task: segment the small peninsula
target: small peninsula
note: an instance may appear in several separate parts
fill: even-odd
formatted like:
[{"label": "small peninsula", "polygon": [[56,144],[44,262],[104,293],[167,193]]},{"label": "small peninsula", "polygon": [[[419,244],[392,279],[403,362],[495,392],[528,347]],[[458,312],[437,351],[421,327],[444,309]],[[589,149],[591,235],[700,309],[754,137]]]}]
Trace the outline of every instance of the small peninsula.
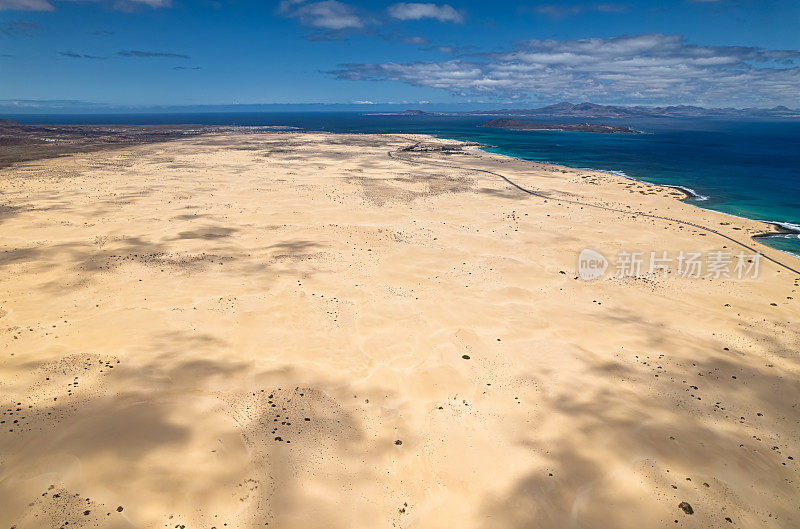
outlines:
[{"label": "small peninsula", "polygon": [[626,133],[635,134],[639,132],[626,126],[616,126],[601,124],[584,123],[572,124],[549,124],[526,122],[511,118],[498,118],[485,121],[479,126],[484,127],[500,128],[512,130],[520,130],[537,131],[546,130],[580,132],[607,133]]}]

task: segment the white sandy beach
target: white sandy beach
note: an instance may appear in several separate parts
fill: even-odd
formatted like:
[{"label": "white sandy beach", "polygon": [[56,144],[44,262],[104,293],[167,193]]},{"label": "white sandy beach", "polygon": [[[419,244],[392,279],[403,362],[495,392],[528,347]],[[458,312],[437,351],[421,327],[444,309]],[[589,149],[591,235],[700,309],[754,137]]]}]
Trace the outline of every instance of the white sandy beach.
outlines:
[{"label": "white sandy beach", "polygon": [[[0,170],[0,527],[229,528],[618,528],[684,527],[789,528],[800,526],[798,459],[800,455],[799,275],[762,258],[757,277],[615,277],[613,265],[602,278],[588,282],[578,278],[578,253],[590,247],[611,260],[619,253],[739,252],[743,248],[715,233],[640,213],[707,226],[797,270],[799,261],[750,239],[766,225],[702,210],[678,201],[679,192],[602,173],[529,163],[469,149],[459,153],[386,153],[430,139],[419,135],[216,134],[19,164]],[[527,194],[497,176],[472,169],[493,171],[542,196]]]}]

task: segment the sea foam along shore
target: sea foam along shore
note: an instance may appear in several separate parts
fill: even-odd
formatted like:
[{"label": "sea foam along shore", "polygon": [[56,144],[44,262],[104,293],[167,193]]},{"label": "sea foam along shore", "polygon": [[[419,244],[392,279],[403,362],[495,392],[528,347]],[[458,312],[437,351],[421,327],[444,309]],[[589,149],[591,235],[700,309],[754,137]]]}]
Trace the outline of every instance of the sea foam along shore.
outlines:
[{"label": "sea foam along shore", "polygon": [[800,238],[800,225],[795,224],[787,222],[776,221],[772,224],[779,226],[788,232],[782,235],[788,238]]},{"label": "sea foam along shore", "polygon": [[[681,185],[673,184],[659,183],[633,177],[620,170],[616,170],[598,169],[590,167],[574,167],[558,162],[545,161],[525,158],[506,153],[507,152],[494,151],[482,149],[491,154],[497,154],[521,160],[555,166],[589,171],[615,175],[635,182],[650,185],[655,185],[675,189],[687,195],[684,200],[690,200],[698,202],[709,200],[710,197],[704,195],[689,187]],[[757,219],[747,219],[751,221]],[[489,147],[496,148],[494,145]]]},{"label": "sea foam along shore", "polygon": [[[721,214],[732,217],[750,221],[754,221],[769,225],[773,227],[775,231],[770,231],[756,234],[752,236],[755,239],[775,239],[777,238],[800,239],[800,225],[781,221],[776,221],[760,219],[753,219],[739,215],[702,207],[694,205],[699,209]],[[787,250],[770,246],[775,250],[795,258],[800,259],[800,254],[795,253]]]},{"label": "sea foam along shore", "polygon": [[[616,175],[633,181],[650,185],[656,185],[670,188],[678,190],[687,195],[685,201],[690,204],[701,209],[747,220],[753,220],[773,226],[777,231],[771,232],[765,232],[754,236],[754,238],[766,239],[777,238],[800,239],[800,225],[783,221],[779,221],[751,218],[733,214],[727,212],[709,208],[704,208],[696,204],[696,202],[708,201],[709,197],[701,194],[693,189],[686,186],[671,184],[656,183],[631,177],[622,171],[610,170],[601,170],[585,168],[583,169],[588,170]],[[800,254],[778,248],[775,249],[793,257],[800,259]]]},{"label": "sea foam along shore", "polygon": [[623,171],[617,170],[604,170],[589,168],[580,168],[580,169],[597,172],[601,172],[616,175],[635,182],[675,189],[682,192],[687,195],[685,200],[704,201],[708,200],[709,197],[701,194],[689,187],[681,185],[673,184],[658,183],[632,177]]},{"label": "sea foam along shore", "polygon": [[[774,227],[776,231],[766,232],[753,236],[760,239],[781,238],[800,239],[800,225],[795,224],[783,221],[778,221],[750,218],[730,213],[709,208],[703,208],[695,203],[709,200],[708,196],[700,194],[693,189],[685,186],[670,184],[656,183],[631,177],[622,171],[610,170],[601,170],[586,168],[582,169],[616,175],[633,181],[650,185],[655,185],[675,189],[682,192],[688,196],[684,199],[681,199],[694,206],[707,211],[711,211],[746,220],[754,220]],[[783,253],[791,256],[800,259],[800,254],[778,248],[773,248]]]},{"label": "sea foam along shore", "polygon": [[[710,197],[702,194],[691,188],[683,185],[659,183],[633,177],[620,170],[608,170],[585,167],[576,167],[578,169],[615,175],[632,181],[649,185],[653,185],[675,189],[686,195],[685,201],[701,209],[747,220],[752,220],[770,225],[776,228],[777,232],[767,232],[757,235],[758,238],[795,238],[800,239],[800,225],[788,222],[751,218],[733,214],[727,212],[709,208],[703,208],[693,203],[707,201]],[[495,154],[499,154],[525,161],[532,161],[545,164],[570,168],[571,167],[561,163],[546,161],[529,160],[504,153],[486,151]],[[780,249],[777,250],[800,259],[799,254]]]},{"label": "sea foam along shore", "polygon": [[[756,236],[757,237],[763,239],[800,239],[800,225],[786,222],[770,221],[763,221],[776,227],[779,231],[775,233],[768,233]],[[800,259],[800,253],[796,253],[782,248],[774,248],[786,254]]]}]

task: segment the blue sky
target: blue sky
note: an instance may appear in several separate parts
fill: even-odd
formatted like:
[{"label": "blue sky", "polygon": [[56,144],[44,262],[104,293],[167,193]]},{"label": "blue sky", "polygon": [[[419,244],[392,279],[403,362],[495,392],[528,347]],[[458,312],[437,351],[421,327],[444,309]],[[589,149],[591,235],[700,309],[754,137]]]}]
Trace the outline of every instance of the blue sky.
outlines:
[{"label": "blue sky", "polygon": [[390,102],[408,105],[422,101],[539,105],[565,100],[634,104],[700,104],[706,106],[771,106],[779,104],[800,108],[800,0],[687,0],[583,2],[523,1],[420,3],[291,0],[277,1],[213,0],[0,0],[0,101],[83,101],[106,105],[174,105],[320,102],[325,103]]}]

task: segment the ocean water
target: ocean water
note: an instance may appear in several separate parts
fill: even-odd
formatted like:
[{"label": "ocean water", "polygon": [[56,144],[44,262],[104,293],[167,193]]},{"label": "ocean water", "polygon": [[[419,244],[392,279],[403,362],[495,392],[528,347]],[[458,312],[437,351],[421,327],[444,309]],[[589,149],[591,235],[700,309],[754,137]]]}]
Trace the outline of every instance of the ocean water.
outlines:
[{"label": "ocean water", "polygon": [[[491,146],[486,150],[529,160],[615,172],[637,180],[685,187],[693,191],[697,197],[686,200],[694,205],[743,217],[781,223],[796,233],[760,239],[774,248],[800,256],[800,121],[735,121],[706,119],[596,120],[590,121],[630,126],[645,134],[605,134],[547,131],[513,131],[477,127],[489,117],[464,115],[452,116],[423,115],[419,116],[376,115],[352,112],[287,113],[240,113],[89,115],[27,115],[5,116],[21,123],[128,124],[200,124],[297,127],[301,130],[371,133],[423,133],[445,138],[480,142]],[[519,119],[543,122],[579,122],[588,120],[526,118]]]}]

